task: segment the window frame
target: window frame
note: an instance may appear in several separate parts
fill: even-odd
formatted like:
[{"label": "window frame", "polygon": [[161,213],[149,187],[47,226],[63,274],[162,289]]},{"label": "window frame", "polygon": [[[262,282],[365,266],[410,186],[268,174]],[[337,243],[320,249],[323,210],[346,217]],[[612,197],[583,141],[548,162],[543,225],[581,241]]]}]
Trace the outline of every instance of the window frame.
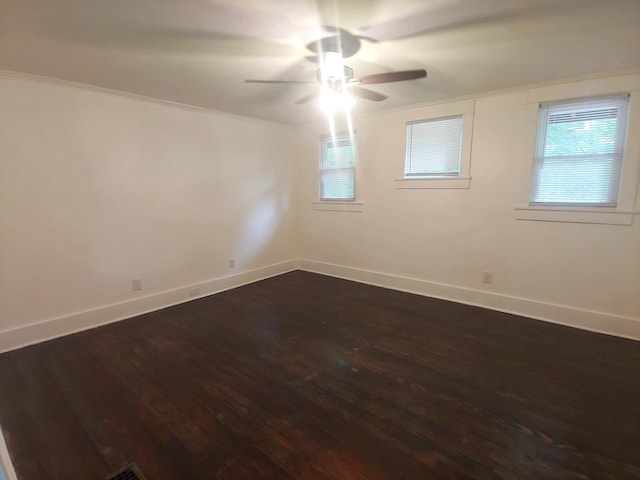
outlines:
[{"label": "window frame", "polygon": [[[395,181],[395,189],[469,189],[471,180],[471,156],[475,107],[475,99],[469,99],[422,107],[401,113],[399,120],[402,125],[404,153],[399,174]],[[407,143],[407,127],[411,124],[441,120],[454,117],[462,117],[463,124],[459,171],[458,175],[405,176],[406,169]]]},{"label": "window frame", "polygon": [[[404,179],[411,179],[415,178],[419,179],[446,178],[460,178],[462,159],[462,138],[464,134],[464,115],[453,115],[442,117],[406,122],[405,160],[404,173]],[[413,136],[409,134],[409,130],[412,126],[446,121],[456,119],[460,119],[461,123],[461,128],[458,154],[457,171],[449,173],[444,172],[426,172],[408,173],[408,166],[410,162],[410,158],[412,149],[410,145],[410,138]]]},{"label": "window frame", "polygon": [[[514,208],[514,218],[518,220],[544,222],[578,223],[625,226],[633,225],[634,217],[639,214],[637,203],[640,199],[636,195],[640,173],[640,136],[628,133],[640,130],[640,77],[618,76],[614,77],[586,79],[564,84],[548,85],[530,89],[523,94],[524,121],[522,133],[524,135],[521,168],[518,183],[518,200]],[[617,207],[607,208],[540,206],[529,206],[533,156],[535,152],[539,107],[540,103],[576,100],[592,97],[608,97],[619,96],[629,94],[626,146],[623,155]],[[576,92],[580,92],[580,96],[576,97]]]},{"label": "window frame", "polygon": [[[323,204],[327,203],[334,204],[339,203],[352,204],[356,202],[357,194],[357,152],[355,142],[355,131],[351,132],[347,131],[342,131],[334,135],[330,134],[320,136],[320,150],[318,176],[318,203]],[[353,174],[353,197],[345,198],[327,198],[323,197],[323,183],[324,173],[328,171],[339,171],[342,170],[352,170]],[[328,146],[328,142],[339,142],[348,140],[353,148],[354,159],[354,163],[352,167],[346,168],[339,168],[325,169],[325,163],[327,158]]]},{"label": "window frame", "polygon": [[[579,208],[610,209],[617,207],[620,193],[620,187],[626,140],[629,111],[629,93],[622,95],[611,95],[559,101],[545,102],[539,104],[535,151],[533,160],[529,198],[529,207],[557,207],[567,209]],[[545,159],[562,157],[562,155],[545,155],[544,152],[548,137],[550,109],[560,106],[568,107],[575,105],[576,109],[595,101],[608,101],[625,104],[622,110],[623,118],[616,116],[617,123],[616,127],[614,152],[610,154],[584,154],[570,155],[576,159],[583,159],[588,160],[604,156],[613,158],[613,164],[611,168],[612,177],[610,181],[609,190],[610,194],[615,194],[615,199],[605,202],[580,202],[575,200],[571,201],[535,201],[534,196],[540,184],[539,170]],[[569,157],[564,161],[569,162]]]}]

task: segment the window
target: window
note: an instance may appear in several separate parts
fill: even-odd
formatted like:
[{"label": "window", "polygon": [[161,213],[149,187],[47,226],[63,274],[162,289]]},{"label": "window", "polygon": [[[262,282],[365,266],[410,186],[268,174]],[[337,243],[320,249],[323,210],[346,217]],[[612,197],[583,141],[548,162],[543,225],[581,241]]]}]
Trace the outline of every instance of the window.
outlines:
[{"label": "window", "polygon": [[460,176],[463,124],[463,115],[454,117],[415,122],[407,124],[406,136],[405,178],[412,177],[456,177]]},{"label": "window", "polygon": [[348,134],[344,134],[334,137],[328,136],[321,139],[320,196],[320,200],[325,201],[332,201],[336,200],[343,201],[351,201],[355,200],[355,150],[352,136]]},{"label": "window", "polygon": [[399,114],[397,129],[393,128],[394,138],[399,147],[404,142],[404,166],[400,155],[398,165],[398,175],[394,185],[399,189],[469,189],[471,180],[470,172],[472,139],[475,107],[475,100],[462,100],[417,108]]},{"label": "window", "polygon": [[628,95],[569,102],[544,104],[540,106],[535,154],[530,191],[530,206],[591,207],[617,207],[620,186],[628,107]]}]

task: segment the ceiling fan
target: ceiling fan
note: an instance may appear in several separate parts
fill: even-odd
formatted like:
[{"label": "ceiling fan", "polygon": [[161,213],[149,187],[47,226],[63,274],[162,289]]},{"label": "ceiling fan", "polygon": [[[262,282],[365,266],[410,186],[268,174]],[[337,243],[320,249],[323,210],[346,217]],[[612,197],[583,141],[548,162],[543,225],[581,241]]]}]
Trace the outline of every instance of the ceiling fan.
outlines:
[{"label": "ceiling fan", "polygon": [[307,85],[318,89],[294,103],[303,104],[320,97],[321,102],[339,104],[344,107],[346,103],[353,104],[351,95],[373,101],[382,101],[389,97],[378,92],[360,87],[360,85],[380,84],[424,78],[428,75],[425,69],[421,69],[389,72],[369,75],[356,78],[351,67],[344,65],[344,59],[352,56],[359,51],[362,39],[374,42],[376,41],[367,37],[355,35],[343,29],[325,25],[324,30],[331,34],[307,44],[307,49],[314,54],[305,58],[320,65],[316,73],[316,78],[313,82],[298,80],[270,80],[246,79],[245,83],[286,84],[296,84]]}]

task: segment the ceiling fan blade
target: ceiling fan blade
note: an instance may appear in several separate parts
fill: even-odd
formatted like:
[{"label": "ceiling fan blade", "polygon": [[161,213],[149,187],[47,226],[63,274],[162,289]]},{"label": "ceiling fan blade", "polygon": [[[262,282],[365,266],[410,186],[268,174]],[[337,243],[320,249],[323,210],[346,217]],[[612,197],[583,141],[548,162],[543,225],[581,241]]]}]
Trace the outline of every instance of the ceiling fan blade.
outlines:
[{"label": "ceiling fan blade", "polygon": [[358,87],[350,87],[348,91],[353,95],[362,98],[369,100],[375,101],[379,101],[386,100],[387,96],[374,91]]},{"label": "ceiling fan blade", "polygon": [[296,101],[295,104],[304,104],[309,102],[319,97],[321,93],[320,91],[316,91]]},{"label": "ceiling fan blade", "polygon": [[[54,5],[50,2],[36,0],[30,8],[23,6],[18,8],[10,7],[7,14],[16,25],[48,38],[106,48],[117,48],[136,51],[157,51],[163,53],[205,53],[218,56],[240,54],[273,56],[275,52],[290,55],[298,54],[300,49],[291,38],[300,30],[300,22],[307,22],[313,16],[313,10],[307,6],[296,7],[297,16],[290,11],[285,16],[266,5],[262,7],[243,6],[241,2],[236,2],[237,6],[231,6],[232,2],[202,1],[176,2],[172,0],[113,0],[106,2],[88,2],[81,0],[63,0]],[[19,5],[25,2],[9,1],[1,2],[4,17],[4,3]],[[297,18],[295,24],[289,18]]]},{"label": "ceiling fan blade", "polygon": [[379,43],[379,40],[375,38],[361,35],[355,35],[358,39],[368,41],[366,42],[373,43]]},{"label": "ceiling fan blade", "polygon": [[428,75],[425,69],[421,69],[419,70],[414,70],[390,72],[378,74],[369,75],[362,77],[357,80],[358,84],[362,85],[386,83],[410,80],[415,79],[424,78]]},{"label": "ceiling fan blade", "polygon": [[269,80],[249,79],[245,79],[245,83],[251,83],[274,84],[294,84],[307,85],[311,85],[310,83],[305,81],[289,80]]},{"label": "ceiling fan blade", "polygon": [[[527,0],[511,0],[507,2],[479,2],[469,1],[447,2],[434,2],[430,5],[424,2],[424,7],[403,16],[398,16],[403,11],[390,2],[386,9],[378,13],[379,17],[386,20],[381,23],[366,26],[354,33],[359,36],[374,38],[380,41],[390,41],[419,36],[423,34],[466,27],[483,25],[510,20],[516,20],[524,18],[529,15],[556,15],[558,2],[554,0],[538,0],[534,2]],[[579,0],[566,0],[562,6],[568,10],[575,7],[585,7]]]}]

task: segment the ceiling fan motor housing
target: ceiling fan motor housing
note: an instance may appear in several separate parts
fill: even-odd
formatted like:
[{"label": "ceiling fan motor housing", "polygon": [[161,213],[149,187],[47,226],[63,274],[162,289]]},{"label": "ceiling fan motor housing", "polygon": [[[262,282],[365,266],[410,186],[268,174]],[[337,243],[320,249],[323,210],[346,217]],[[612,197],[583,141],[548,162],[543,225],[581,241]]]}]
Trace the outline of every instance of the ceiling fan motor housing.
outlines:
[{"label": "ceiling fan motor housing", "polygon": [[338,34],[330,36],[314,41],[307,45],[307,48],[311,51],[317,54],[321,54],[324,52],[333,52],[340,53],[343,58],[347,58],[352,56],[359,51],[361,44],[360,39],[356,36],[342,29],[338,29]]}]

